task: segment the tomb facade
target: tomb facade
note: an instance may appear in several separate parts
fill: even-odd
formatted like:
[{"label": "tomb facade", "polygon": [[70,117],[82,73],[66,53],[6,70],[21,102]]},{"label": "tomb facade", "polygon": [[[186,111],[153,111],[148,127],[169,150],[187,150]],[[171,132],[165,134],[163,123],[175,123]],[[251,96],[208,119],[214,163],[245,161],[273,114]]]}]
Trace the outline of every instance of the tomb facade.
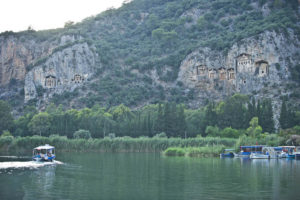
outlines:
[{"label": "tomb facade", "polygon": [[208,77],[211,79],[217,78],[216,77],[216,70],[214,69],[210,69],[208,73]]},{"label": "tomb facade", "polygon": [[218,71],[219,73],[219,80],[226,80],[227,78],[227,74],[225,68],[222,67],[218,69],[220,70]]},{"label": "tomb facade", "polygon": [[263,60],[258,60],[260,61],[256,61],[255,64],[256,68],[258,68],[258,76],[261,77],[268,75],[269,71],[269,67],[268,62]]},{"label": "tomb facade", "polygon": [[56,86],[56,77],[52,75],[49,75],[45,77],[45,87],[48,88],[55,88]]},{"label": "tomb facade", "polygon": [[201,65],[197,66],[197,75],[201,76],[205,76],[207,71],[207,67],[204,65]]},{"label": "tomb facade", "polygon": [[251,59],[251,55],[244,53],[240,54],[237,58],[237,66],[238,72],[253,72],[253,68],[252,64],[253,64]]},{"label": "tomb facade", "polygon": [[228,80],[234,80],[235,78],[235,72],[233,68],[229,68],[228,71]]},{"label": "tomb facade", "polygon": [[84,79],[81,75],[77,74],[75,74],[73,80],[72,78],[72,82],[76,83],[80,83],[84,81]]}]

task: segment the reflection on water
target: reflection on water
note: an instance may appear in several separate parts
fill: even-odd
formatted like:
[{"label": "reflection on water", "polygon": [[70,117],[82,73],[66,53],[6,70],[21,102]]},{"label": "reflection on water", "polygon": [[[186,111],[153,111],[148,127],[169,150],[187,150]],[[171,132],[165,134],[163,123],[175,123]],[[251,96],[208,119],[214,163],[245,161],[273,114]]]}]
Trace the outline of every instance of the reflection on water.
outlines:
[{"label": "reflection on water", "polygon": [[[0,196],[4,199],[127,199],[161,199],[165,200],[184,199],[288,199],[298,198],[300,194],[298,187],[300,183],[300,161],[296,160],[275,159],[269,160],[202,158],[170,157],[164,157],[159,154],[149,153],[79,153],[75,154],[65,153],[58,158],[65,164],[55,163],[45,163],[36,167],[16,167],[2,168],[0,176]],[[26,166],[33,166],[31,161],[26,161]],[[5,164],[0,162],[0,166]]]}]

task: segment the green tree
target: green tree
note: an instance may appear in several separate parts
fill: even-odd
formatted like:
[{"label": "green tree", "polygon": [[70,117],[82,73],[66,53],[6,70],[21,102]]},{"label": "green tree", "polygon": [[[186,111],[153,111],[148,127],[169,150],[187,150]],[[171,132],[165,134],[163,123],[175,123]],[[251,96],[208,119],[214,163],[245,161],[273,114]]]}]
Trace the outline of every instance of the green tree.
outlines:
[{"label": "green tree", "polygon": [[217,116],[218,121],[218,125],[220,128],[231,127],[238,129],[246,128],[247,126],[244,124],[248,123],[247,118],[247,109],[246,104],[248,101],[248,97],[244,95],[238,94],[236,94],[231,97],[227,99],[224,103],[219,103],[217,110],[218,118]]},{"label": "green tree", "polygon": [[50,122],[50,118],[49,114],[45,112],[41,112],[33,117],[28,125],[30,130],[34,133],[39,134],[41,137],[43,132],[44,137],[45,135],[46,137],[49,130],[51,124]]},{"label": "green tree", "polygon": [[13,117],[11,113],[11,109],[8,103],[4,101],[0,100],[0,133],[1,133],[5,130],[11,130],[13,126]]},{"label": "green tree", "polygon": [[259,137],[260,136],[262,132],[262,127],[259,125],[258,120],[259,122],[258,117],[253,117],[250,122],[249,125],[250,125],[248,129],[246,131],[247,135],[252,137],[255,138]]},{"label": "green tree", "polygon": [[264,132],[274,133],[273,132],[275,131],[274,126],[273,113],[271,100],[268,99],[264,99],[262,103],[261,115],[259,117],[260,121],[259,125],[260,124]]},{"label": "green tree", "polygon": [[199,134],[203,136],[206,136],[205,132],[206,124],[205,115],[205,111],[202,109],[199,109],[195,110],[186,110],[185,112],[186,118],[187,132],[187,136],[192,137],[194,137]]},{"label": "green tree", "polygon": [[280,127],[283,129],[290,128],[288,127],[289,125],[288,118],[289,118],[287,109],[286,102],[284,99],[282,102],[280,116],[279,120],[280,124]]},{"label": "green tree", "polygon": [[205,125],[208,126],[212,126],[216,125],[217,121],[217,115],[215,110],[215,106],[214,102],[210,102],[206,108],[205,111]]},{"label": "green tree", "polygon": [[164,130],[163,125],[164,127],[163,118],[163,111],[161,103],[159,103],[158,106],[157,116],[155,124],[155,133],[157,134],[163,132],[163,128]]},{"label": "green tree", "polygon": [[169,102],[165,103],[164,108],[163,123],[164,121],[164,130],[163,130],[167,135],[168,137],[173,136],[174,132],[173,133],[174,128],[173,123],[174,125],[174,118],[172,106]]},{"label": "green tree", "polygon": [[2,137],[11,136],[13,135],[9,132],[11,131],[5,130],[4,130],[1,136]]},{"label": "green tree", "polygon": [[79,130],[75,132],[74,131],[73,138],[78,139],[90,139],[91,137],[91,133],[87,130],[79,129],[81,130]]},{"label": "green tree", "polygon": [[212,137],[218,137],[222,134],[221,133],[218,127],[216,126],[207,126],[205,132],[207,136]]},{"label": "green tree", "polygon": [[239,134],[238,130],[234,129],[230,127],[227,127],[221,131],[221,137],[236,138],[240,137],[239,136]]},{"label": "green tree", "polygon": [[187,127],[186,122],[184,110],[184,106],[182,105],[180,105],[177,112],[178,112],[177,115],[177,121],[176,119],[177,123],[176,122],[177,126],[177,130],[176,131],[178,136],[185,137],[186,137],[186,132]]}]

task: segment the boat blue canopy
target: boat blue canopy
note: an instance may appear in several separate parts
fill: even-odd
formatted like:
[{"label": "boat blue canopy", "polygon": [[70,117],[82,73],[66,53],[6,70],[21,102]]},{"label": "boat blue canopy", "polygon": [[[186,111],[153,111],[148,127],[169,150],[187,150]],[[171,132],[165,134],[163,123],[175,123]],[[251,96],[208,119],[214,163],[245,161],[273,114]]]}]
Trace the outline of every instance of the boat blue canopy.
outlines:
[{"label": "boat blue canopy", "polygon": [[254,146],[240,146],[240,148],[261,148],[265,146],[262,145],[258,145]]},{"label": "boat blue canopy", "polygon": [[280,151],[284,149],[281,147],[274,147],[275,152],[276,151]]}]

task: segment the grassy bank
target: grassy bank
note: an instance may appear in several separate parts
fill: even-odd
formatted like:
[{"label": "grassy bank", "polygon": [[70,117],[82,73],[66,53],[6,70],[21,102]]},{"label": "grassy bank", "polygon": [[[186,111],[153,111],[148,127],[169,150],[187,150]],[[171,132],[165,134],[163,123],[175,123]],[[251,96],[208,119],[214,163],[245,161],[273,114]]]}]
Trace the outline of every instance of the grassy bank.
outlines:
[{"label": "grassy bank", "polygon": [[167,149],[164,151],[164,155],[169,156],[180,156],[199,157],[206,157],[219,156],[219,155],[225,148],[225,146],[223,145],[210,145],[212,146],[198,147],[188,147],[184,148],[180,147],[171,147]]},{"label": "grassy bank", "polygon": [[0,137],[0,154],[14,153],[18,154],[19,153],[30,152],[34,147],[45,144],[49,144],[55,146],[57,150],[61,152],[65,151],[84,152],[153,152],[161,152],[165,150],[170,147],[180,147],[184,148],[191,147],[203,147],[215,145],[232,146],[236,144],[237,139],[225,138],[214,138],[210,137],[202,138],[189,138],[185,139],[179,138],[161,138],[155,137],[151,138],[143,137],[138,138],[124,137],[109,139],[111,138],[97,139],[69,139],[63,136],[45,137],[36,136],[28,137],[16,137],[16,138],[8,136],[9,137]]}]

